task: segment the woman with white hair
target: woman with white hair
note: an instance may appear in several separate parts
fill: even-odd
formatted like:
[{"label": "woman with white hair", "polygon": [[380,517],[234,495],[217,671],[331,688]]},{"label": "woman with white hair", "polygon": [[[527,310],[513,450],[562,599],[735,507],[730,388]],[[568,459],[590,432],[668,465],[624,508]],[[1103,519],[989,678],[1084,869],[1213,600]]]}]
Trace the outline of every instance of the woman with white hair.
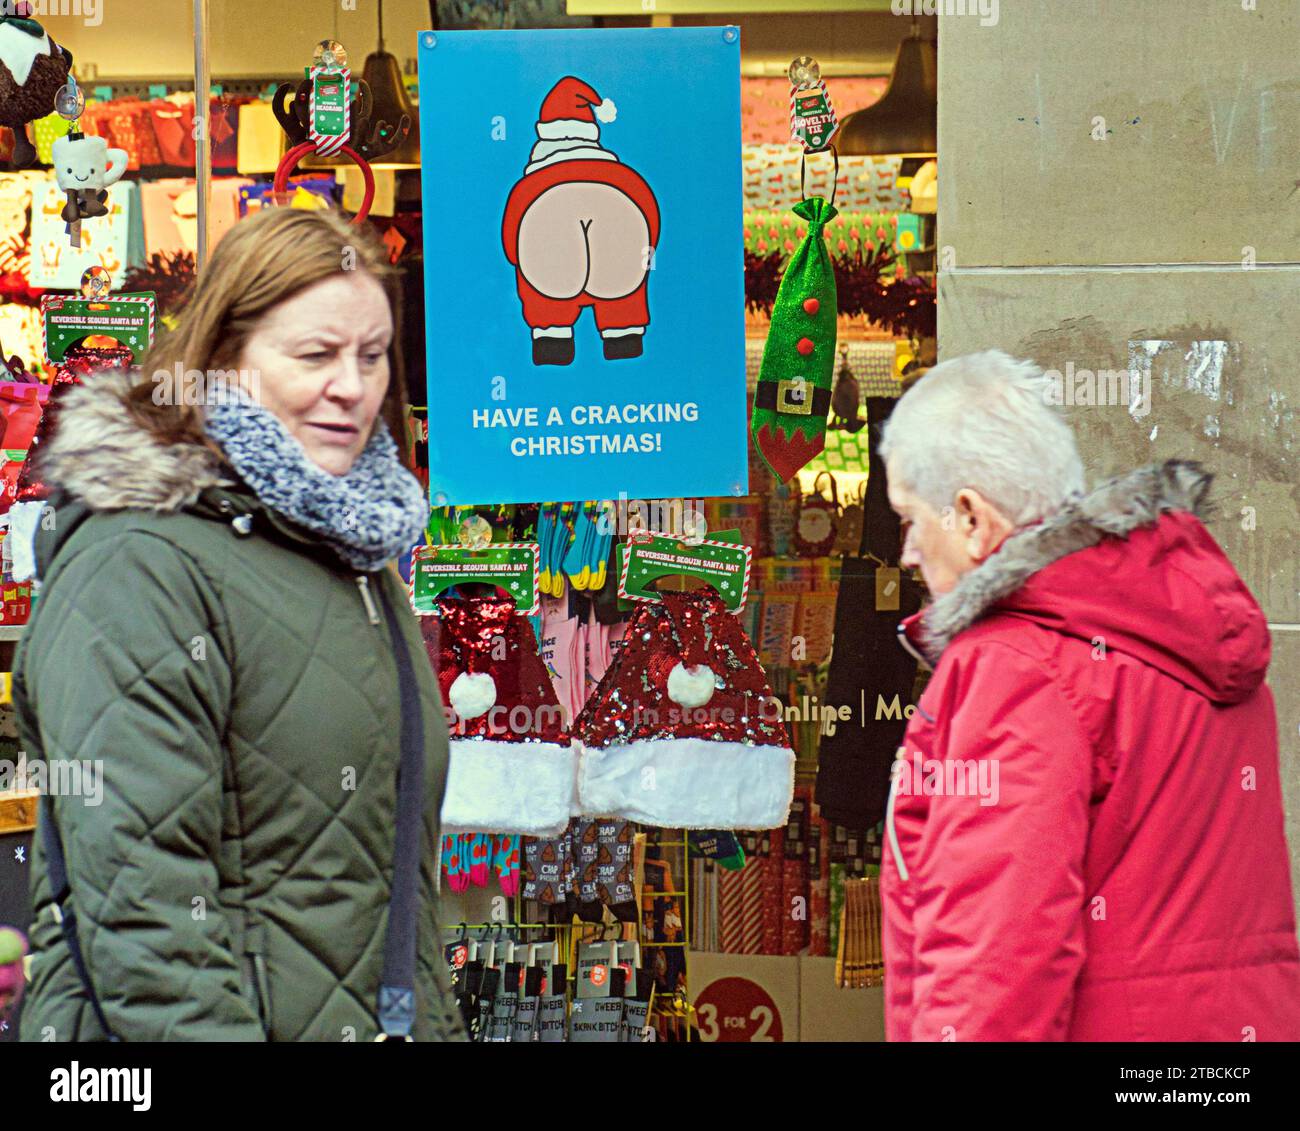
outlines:
[{"label": "woman with white hair", "polygon": [[1170,461],[1111,479],[1087,494],[1072,431],[1054,407],[1053,385],[1037,366],[993,351],[953,359],[930,370],[899,402],[882,436],[891,503],[904,523],[903,567],[919,568],[935,600],[899,630],[934,668],[894,767],[882,870],[887,1035],[890,1040],[1300,1040],[1300,966],[1282,807],[1275,713],[1265,678],[1271,646],[1263,613],[1202,521],[1211,477],[1193,462]]}]

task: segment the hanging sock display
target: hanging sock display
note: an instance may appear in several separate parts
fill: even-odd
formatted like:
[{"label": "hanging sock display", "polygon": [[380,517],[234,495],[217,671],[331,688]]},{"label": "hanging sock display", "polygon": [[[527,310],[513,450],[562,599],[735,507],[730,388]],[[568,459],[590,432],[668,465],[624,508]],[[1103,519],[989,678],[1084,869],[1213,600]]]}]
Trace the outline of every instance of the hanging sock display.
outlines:
[{"label": "hanging sock display", "polygon": [[831,406],[836,340],[837,295],[835,277],[823,233],[826,224],[838,214],[832,202],[814,196],[797,204],[792,211],[808,222],[807,233],[790,260],[777,292],[754,397],[751,429],[758,452],[780,481],[784,482],[824,450],[827,419]]},{"label": "hanging sock display", "polygon": [[449,891],[458,894],[467,891],[469,886],[469,874],[463,863],[467,849],[466,838],[459,835],[443,835],[442,840],[442,869],[447,879]]},{"label": "hanging sock display", "polygon": [[755,650],[738,622],[715,592],[661,593],[661,601],[641,605],[628,625],[624,646],[573,725],[580,743],[579,802],[583,813],[614,815],[653,826],[705,829],[767,829],[785,824],[793,794],[795,757],[779,709]]},{"label": "hanging sock display", "polygon": [[442,810],[442,826],[448,832],[556,834],[566,827],[573,808],[574,756],[558,704],[527,617],[520,615],[513,599],[496,596],[459,599],[443,596],[437,600],[437,615],[421,617],[422,629],[450,716],[450,763]]},{"label": "hanging sock display", "polygon": [[513,835],[501,835],[494,838],[491,865],[492,872],[496,876],[504,895],[512,899],[519,891],[520,871],[520,837]]}]

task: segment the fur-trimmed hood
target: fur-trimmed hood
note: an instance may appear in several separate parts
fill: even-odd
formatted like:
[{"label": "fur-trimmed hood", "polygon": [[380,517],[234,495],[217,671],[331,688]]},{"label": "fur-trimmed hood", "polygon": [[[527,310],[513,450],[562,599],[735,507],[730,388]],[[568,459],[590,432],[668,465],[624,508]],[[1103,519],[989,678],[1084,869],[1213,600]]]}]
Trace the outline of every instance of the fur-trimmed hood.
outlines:
[{"label": "fur-trimmed hood", "polygon": [[164,444],[148,433],[130,412],[123,398],[138,378],[129,370],[109,370],[96,374],[82,384],[68,389],[59,399],[57,427],[39,458],[40,475],[52,492],[61,491],[74,496],[94,511],[130,508],[173,512],[194,503],[206,488],[231,485],[228,468],[224,476],[221,460],[213,450],[197,444]]},{"label": "fur-trimmed hood", "polygon": [[[245,533],[269,527],[299,543],[325,549],[347,568],[373,573],[405,552],[419,539],[428,517],[427,495],[417,479],[403,466],[396,445],[381,423],[343,474],[333,474],[316,463],[282,421],[236,387],[205,405],[202,433],[189,440],[170,440],[154,433],[147,415],[132,412],[126,397],[133,379],[129,371],[108,371],[66,392],[41,467],[56,508],[69,498],[80,511],[146,510],[168,512],[184,509],[202,517],[228,519]],[[38,571],[62,542],[35,547]]]},{"label": "fur-trimmed hood", "polygon": [[1044,521],[1013,533],[993,556],[961,577],[954,587],[905,624],[907,634],[934,665],[956,637],[995,610],[1144,659],[1216,701],[1235,701],[1254,690],[1266,672],[1270,645],[1264,616],[1225,555],[1200,521],[1208,515],[1211,474],[1192,461],[1166,461],[1111,478]]}]

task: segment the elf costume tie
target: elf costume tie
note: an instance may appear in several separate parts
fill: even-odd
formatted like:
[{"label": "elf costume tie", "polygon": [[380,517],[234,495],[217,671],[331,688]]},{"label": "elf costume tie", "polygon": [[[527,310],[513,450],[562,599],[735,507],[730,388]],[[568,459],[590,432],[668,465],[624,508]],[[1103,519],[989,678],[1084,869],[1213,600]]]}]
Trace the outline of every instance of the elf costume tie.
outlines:
[{"label": "elf costume tie", "polygon": [[830,407],[836,342],[837,295],[835,277],[823,234],[825,225],[838,214],[835,206],[819,196],[802,200],[792,211],[808,222],[808,232],[788,262],[774,303],[754,399],[751,430],[761,456],[782,483],[824,450],[826,424]]}]

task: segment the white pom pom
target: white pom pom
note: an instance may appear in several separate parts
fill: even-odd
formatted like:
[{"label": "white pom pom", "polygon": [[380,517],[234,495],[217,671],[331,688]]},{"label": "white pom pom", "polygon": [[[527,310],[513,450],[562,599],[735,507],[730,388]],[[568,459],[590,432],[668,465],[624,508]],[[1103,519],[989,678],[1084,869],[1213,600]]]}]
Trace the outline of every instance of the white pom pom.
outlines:
[{"label": "white pom pom", "polygon": [[707,704],[712,697],[715,689],[715,675],[708,666],[702,665],[689,668],[679,661],[669,673],[667,684],[667,694],[672,701],[686,708],[694,708]]},{"label": "white pom pom", "polygon": [[469,673],[463,672],[456,677],[449,690],[448,696],[449,704],[458,717],[464,719],[472,719],[483,715],[496,704],[497,698],[495,682],[489,673]]},{"label": "white pom pom", "polygon": [[605,98],[599,104],[594,107],[595,115],[600,122],[607,123],[614,121],[617,113],[616,106],[612,100]]}]

